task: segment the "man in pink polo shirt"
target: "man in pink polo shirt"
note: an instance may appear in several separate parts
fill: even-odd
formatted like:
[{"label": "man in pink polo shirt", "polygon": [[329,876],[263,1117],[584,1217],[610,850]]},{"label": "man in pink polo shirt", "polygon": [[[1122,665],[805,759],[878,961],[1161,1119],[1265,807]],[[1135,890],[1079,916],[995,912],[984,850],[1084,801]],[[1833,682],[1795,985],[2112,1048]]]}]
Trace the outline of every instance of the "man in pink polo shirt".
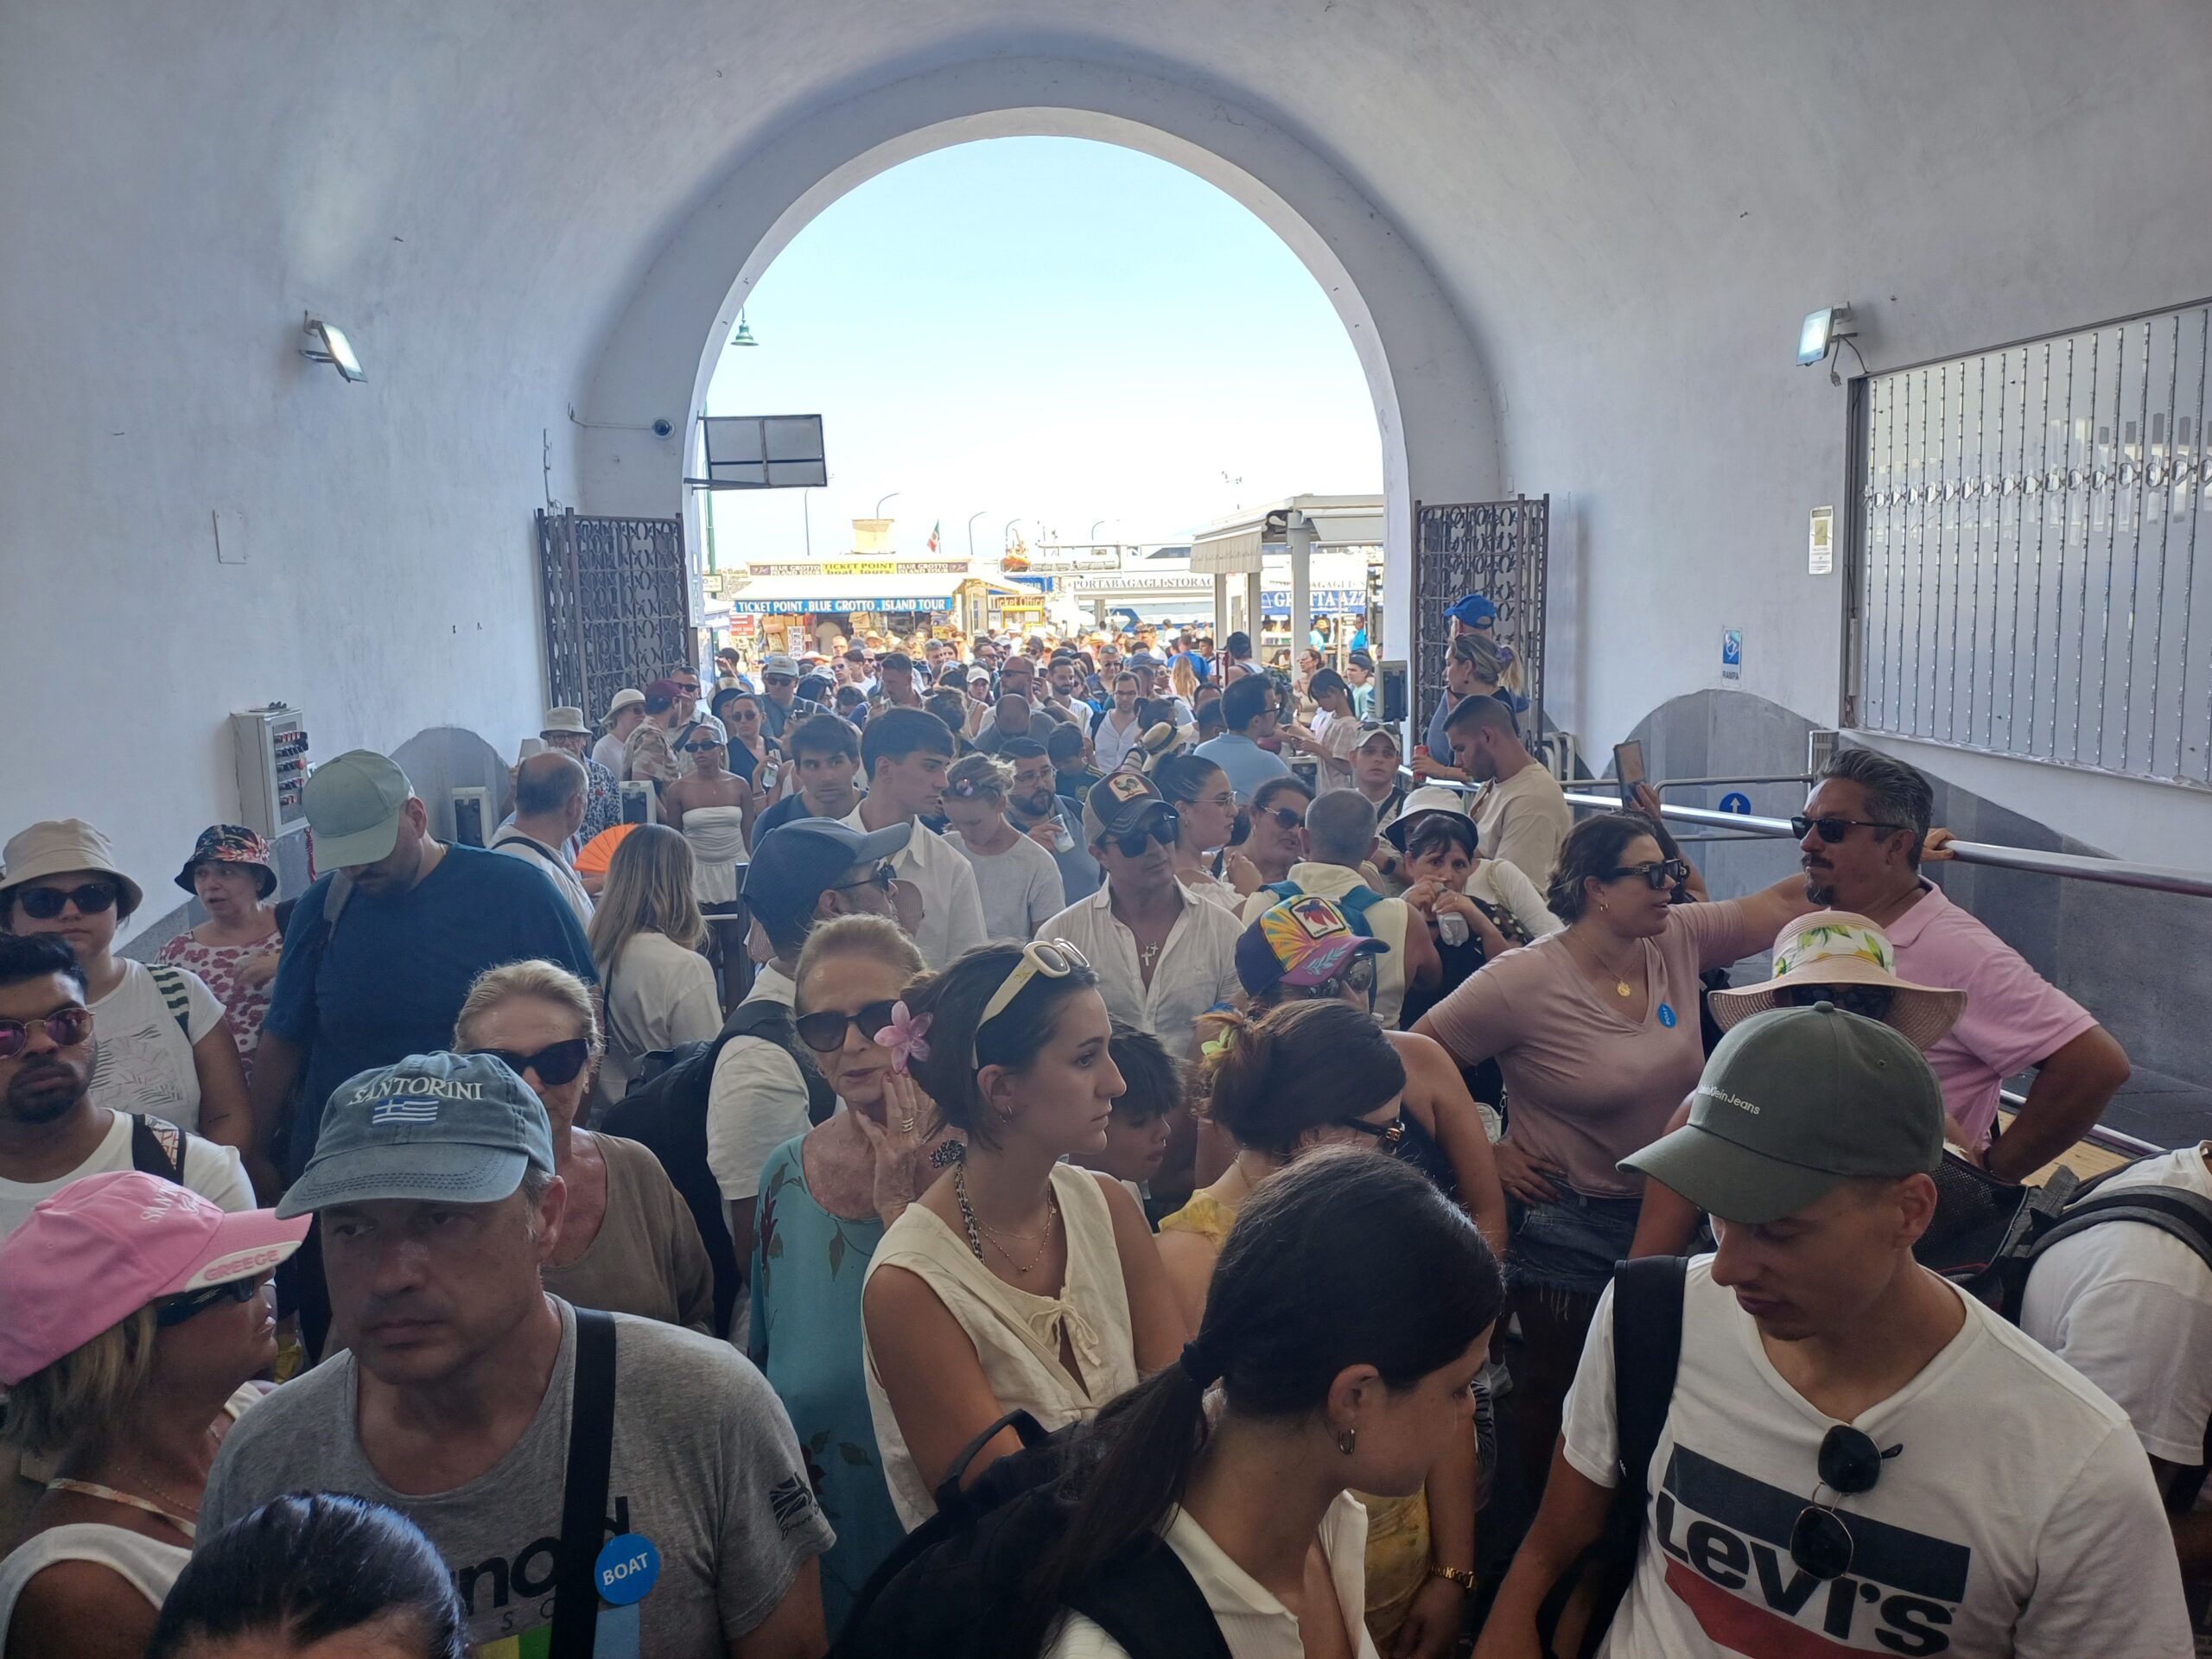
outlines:
[{"label": "man in pink polo shirt", "polygon": [[2018,1181],[2064,1151],[2095,1124],[2131,1070],[2124,1048],[2082,1007],[2041,977],[2018,953],[1919,874],[1918,866],[1933,808],[1929,780],[1906,763],[1868,748],[1839,750],[1792,826],[1799,832],[1808,895],[1815,904],[1857,912],[1876,922],[1895,947],[1897,974],[1917,983],[1966,990],[1967,1006],[1957,1024],[1927,1052],[1950,1116],[1981,1145],[1987,1145],[2004,1078],[2032,1066],[2037,1077],[2013,1124],[1988,1154],[1991,1173]]}]

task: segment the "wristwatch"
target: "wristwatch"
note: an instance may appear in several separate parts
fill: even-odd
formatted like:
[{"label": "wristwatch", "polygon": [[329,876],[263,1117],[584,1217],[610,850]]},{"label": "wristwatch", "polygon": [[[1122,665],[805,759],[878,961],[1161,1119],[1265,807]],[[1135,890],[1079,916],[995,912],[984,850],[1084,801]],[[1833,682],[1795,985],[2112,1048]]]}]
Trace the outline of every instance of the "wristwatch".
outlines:
[{"label": "wristwatch", "polygon": [[1428,1577],[1444,1579],[1471,1593],[1476,1589],[1477,1575],[1472,1570],[1451,1567],[1440,1565],[1432,1564],[1428,1572]]}]

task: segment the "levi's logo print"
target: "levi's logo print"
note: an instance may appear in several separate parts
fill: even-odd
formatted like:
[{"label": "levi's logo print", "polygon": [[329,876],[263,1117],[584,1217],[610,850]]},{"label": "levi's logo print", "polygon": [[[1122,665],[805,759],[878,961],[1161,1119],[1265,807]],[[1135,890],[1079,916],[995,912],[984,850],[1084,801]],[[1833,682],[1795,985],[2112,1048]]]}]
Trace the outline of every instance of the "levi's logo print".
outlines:
[{"label": "levi's logo print", "polygon": [[1679,1445],[1672,1452],[1653,1512],[1654,1540],[1663,1553],[1665,1585],[1719,1649],[1762,1659],[1830,1659],[1871,1651],[1916,1657],[1942,1653],[1952,1646],[1949,1630],[1966,1593],[1972,1551],[1967,1546],[1839,1510],[1855,1544],[1850,1571],[1833,1580],[1821,1580],[1792,1562],[1788,1541],[1808,1497],[1761,1482]]}]

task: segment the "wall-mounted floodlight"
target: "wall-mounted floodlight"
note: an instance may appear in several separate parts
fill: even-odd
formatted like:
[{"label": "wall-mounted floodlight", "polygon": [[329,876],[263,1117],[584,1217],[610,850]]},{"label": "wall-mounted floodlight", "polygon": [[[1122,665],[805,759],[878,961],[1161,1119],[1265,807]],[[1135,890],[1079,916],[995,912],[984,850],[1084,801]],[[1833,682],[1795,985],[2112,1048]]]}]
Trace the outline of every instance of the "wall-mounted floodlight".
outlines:
[{"label": "wall-mounted floodlight", "polygon": [[1796,361],[1801,366],[1810,366],[1825,361],[1835,342],[1857,333],[1849,305],[1823,308],[1809,313],[1802,321]]},{"label": "wall-mounted floodlight", "polygon": [[309,316],[303,325],[303,333],[314,344],[301,347],[301,354],[310,361],[333,364],[346,382],[364,382],[366,374],[344,332],[335,325]]}]

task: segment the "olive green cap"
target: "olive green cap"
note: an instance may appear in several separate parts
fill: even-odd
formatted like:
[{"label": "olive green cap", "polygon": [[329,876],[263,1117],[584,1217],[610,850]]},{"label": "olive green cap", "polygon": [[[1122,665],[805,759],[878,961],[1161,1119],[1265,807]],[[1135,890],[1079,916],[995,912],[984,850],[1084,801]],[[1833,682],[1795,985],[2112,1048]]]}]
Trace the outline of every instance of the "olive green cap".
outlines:
[{"label": "olive green cap", "polygon": [[1944,1107],[1940,1086],[1923,1054],[1898,1030],[1821,1002],[1812,1007],[1775,1009],[1743,1020],[1726,1035],[1707,1064],[1685,1125],[1621,1162],[1619,1167],[1647,1175],[1722,1220],[1757,1225],[1795,1214],[1815,1203],[1845,1179],[1933,1173],[1941,1164]]}]

